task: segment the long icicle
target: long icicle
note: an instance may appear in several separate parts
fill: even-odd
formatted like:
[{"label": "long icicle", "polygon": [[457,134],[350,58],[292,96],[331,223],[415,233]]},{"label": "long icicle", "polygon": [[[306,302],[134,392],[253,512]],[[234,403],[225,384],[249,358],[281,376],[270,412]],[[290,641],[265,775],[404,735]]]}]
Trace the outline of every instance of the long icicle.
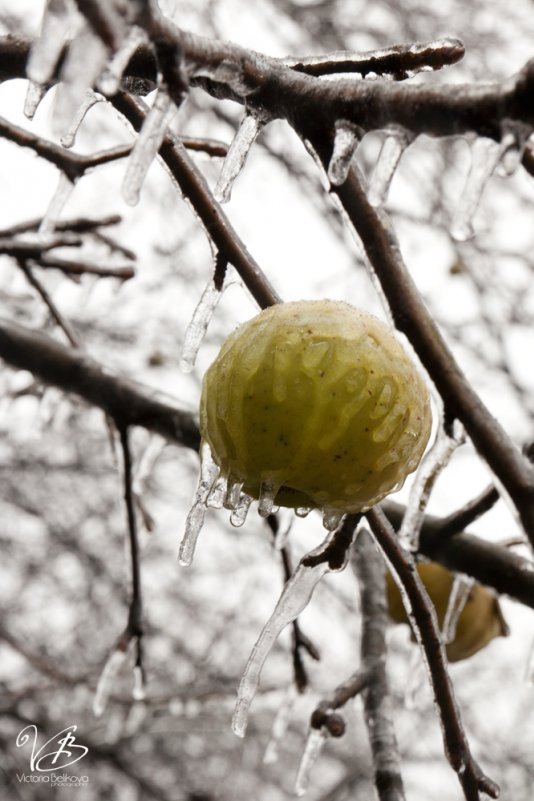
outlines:
[{"label": "long icicle", "polygon": [[324,726],[319,729],[310,727],[304,749],[298,769],[294,791],[297,796],[303,796],[307,791],[309,787],[311,776],[311,772],[319,757],[326,743],[328,736],[328,730]]},{"label": "long icicle", "polygon": [[393,132],[389,132],[384,141],[371,178],[368,192],[369,202],[376,207],[380,207],[386,202],[393,177],[404,152],[413,140],[413,136],[403,129]]},{"label": "long icicle", "polygon": [[210,447],[206,442],[202,442],[200,452],[201,463],[199,480],[192,507],[187,517],[184,536],[180,545],[178,559],[181,566],[189,566],[192,561],[197,540],[203,525],[207,506],[208,496],[219,474],[219,469],[213,460]]},{"label": "long icicle", "polygon": [[250,113],[246,113],[242,120],[225,157],[214,191],[215,198],[221,203],[227,203],[230,199],[233,186],[236,179],[244,167],[249,152],[264,124],[258,117]]},{"label": "long icicle", "polygon": [[63,147],[70,148],[74,145],[77,133],[85,118],[88,112],[93,106],[105,99],[96,93],[90,88],[88,88],[83,99],[78,108],[67,130],[63,135],[60,140]]}]

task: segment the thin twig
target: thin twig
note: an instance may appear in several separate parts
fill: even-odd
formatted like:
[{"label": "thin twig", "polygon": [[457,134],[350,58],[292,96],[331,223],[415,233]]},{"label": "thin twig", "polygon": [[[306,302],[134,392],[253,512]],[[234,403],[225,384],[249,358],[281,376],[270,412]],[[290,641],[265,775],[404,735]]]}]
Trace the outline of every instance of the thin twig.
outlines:
[{"label": "thin twig", "polygon": [[75,260],[62,258],[62,257],[46,255],[40,258],[38,262],[40,267],[60,270],[66,274],[79,276],[85,274],[95,275],[101,277],[109,277],[116,278],[122,281],[126,281],[135,276],[135,269],[130,265],[111,267],[103,266],[79,259]]},{"label": "thin twig", "polygon": [[351,564],[358,580],[360,590],[362,623],[361,656],[362,668],[370,678],[363,689],[363,696],[365,716],[373,758],[375,784],[380,801],[404,801],[405,797],[401,771],[401,761],[392,718],[392,702],[386,668],[386,632],[389,620],[387,611],[384,566],[381,556],[368,532],[364,529],[359,534],[352,552]]},{"label": "thin twig", "polygon": [[461,784],[467,801],[479,801],[481,791],[493,798],[498,798],[499,787],[484,774],[471,754],[447,669],[447,660],[435,609],[417,572],[413,555],[401,547],[390,523],[378,507],[374,507],[366,515],[375,538],[389,563],[403,585],[409,606],[408,613],[414,620],[414,632],[420,639],[441,721],[446,755]]},{"label": "thin twig", "polygon": [[469,525],[491,509],[500,498],[499,492],[492,483],[478,496],[467,503],[460,509],[441,519],[439,526],[440,532],[443,536],[451,536],[465,530]]},{"label": "thin twig", "polygon": [[24,274],[28,282],[37,292],[44,302],[53,318],[65,334],[68,340],[73,347],[78,348],[81,346],[79,339],[71,325],[61,313],[53,300],[44,286],[34,274],[31,267],[24,261],[18,260],[19,267]]}]

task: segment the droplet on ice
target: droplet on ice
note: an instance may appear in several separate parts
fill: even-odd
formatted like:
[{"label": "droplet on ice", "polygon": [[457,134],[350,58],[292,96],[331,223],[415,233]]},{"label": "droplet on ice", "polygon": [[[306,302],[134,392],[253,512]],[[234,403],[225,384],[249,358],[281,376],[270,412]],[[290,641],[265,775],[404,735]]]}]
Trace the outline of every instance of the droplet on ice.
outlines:
[{"label": "droplet on ice", "polygon": [[85,95],[76,112],[67,131],[63,135],[60,140],[63,147],[67,148],[71,148],[74,144],[77,133],[87,113],[94,105],[103,100],[103,97],[99,96],[90,88],[86,90]]},{"label": "droplet on ice", "polygon": [[202,442],[200,454],[201,459],[199,480],[192,507],[186,519],[185,532],[179,550],[178,560],[181,566],[189,566],[192,561],[197,540],[205,519],[206,504],[210,491],[219,474],[219,468],[213,460],[209,444]]},{"label": "droplet on ice", "polygon": [[100,717],[103,713],[107,704],[114,680],[118,674],[126,660],[127,652],[119,648],[115,648],[108,658],[101,673],[97,686],[93,702],[93,712],[96,717]]},{"label": "droplet on ice", "polygon": [[460,574],[455,574],[448,602],[442,628],[443,639],[446,644],[452,642],[455,638],[458,621],[467,601],[474,582],[473,578]]},{"label": "droplet on ice", "polygon": [[402,155],[413,139],[413,137],[406,131],[399,130],[387,135],[384,141],[370,181],[368,196],[369,202],[376,207],[382,206],[386,201],[393,177],[400,161]]},{"label": "droplet on ice", "polygon": [[241,527],[245,521],[251,504],[253,499],[245,493],[241,493],[238,501],[231,513],[230,520],[231,524],[235,527]]},{"label": "droplet on ice", "polygon": [[258,512],[261,517],[267,517],[273,513],[274,501],[279,488],[275,483],[269,480],[265,480],[261,482],[258,506]]},{"label": "droplet on ice", "polygon": [[227,203],[230,199],[234,182],[242,170],[252,146],[263,126],[262,122],[253,114],[246,113],[237,131],[225,157],[214,191],[215,198],[221,203]]},{"label": "droplet on ice", "polygon": [[295,783],[295,787],[294,791],[297,796],[303,796],[307,791],[310,784],[311,772],[321,753],[326,742],[328,735],[327,729],[324,726],[319,729],[311,727],[309,731],[299,766]]},{"label": "droplet on ice", "polygon": [[425,455],[421,462],[412,485],[407,506],[398,535],[399,541],[404,548],[411,551],[416,551],[419,546],[419,537],[426,507],[434,485],[439,475],[447,465],[456,449],[465,442],[465,432],[461,424],[456,421],[454,423],[453,436],[449,437],[441,425],[432,447]]},{"label": "droplet on ice", "polygon": [[304,518],[308,516],[308,515],[312,510],[311,508],[303,507],[298,507],[300,508],[295,508],[294,511],[295,515],[300,518]]},{"label": "droplet on ice", "polygon": [[75,184],[64,173],[60,173],[59,179],[57,187],[39,227],[39,236],[48,235],[53,233],[62,211],[67,201],[74,189]]},{"label": "droplet on ice", "polygon": [[157,91],[153,104],[145,119],[129,158],[123,183],[122,192],[125,201],[130,205],[136,205],[139,200],[140,191],[148,170],[157,154],[161,145],[167,129],[176,111],[176,107],[166,89],[161,85]]},{"label": "droplet on ice", "polygon": [[323,511],[323,527],[329,531],[335,531],[339,526],[345,517],[344,513],[338,510],[325,508]]},{"label": "droplet on ice", "polygon": [[238,691],[238,697],[232,723],[233,732],[237,735],[243,737],[247,728],[249,709],[258,688],[262,668],[267,657],[282,630],[288,625],[293,622],[308,604],[316,586],[321,579],[329,570],[327,563],[321,563],[312,567],[307,567],[300,564],[293,575],[288,581],[272,614],[263,629],[253,649],[242,677]]},{"label": "droplet on ice", "polygon": [[328,168],[328,178],[331,184],[338,186],[344,183],[347,177],[355,151],[361,138],[361,133],[357,127],[349,121],[343,120],[338,120],[335,125],[336,129],[332,154]]},{"label": "droplet on ice", "polygon": [[30,120],[32,120],[41,101],[47,92],[49,87],[45,84],[39,84],[29,80],[25,99],[23,113]]},{"label": "droplet on ice", "polygon": [[232,266],[227,264],[224,280],[220,289],[216,287],[214,278],[211,278],[203,292],[194,312],[185,334],[180,364],[180,369],[186,373],[191,372],[195,366],[197,355],[215,310],[225,289],[236,281]]}]

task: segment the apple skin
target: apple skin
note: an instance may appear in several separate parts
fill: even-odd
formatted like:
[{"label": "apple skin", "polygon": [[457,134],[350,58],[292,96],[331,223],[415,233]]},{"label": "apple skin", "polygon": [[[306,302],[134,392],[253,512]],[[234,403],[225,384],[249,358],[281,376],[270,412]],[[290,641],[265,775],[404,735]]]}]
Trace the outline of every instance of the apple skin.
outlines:
[{"label": "apple skin", "polygon": [[[461,661],[477,653],[496,637],[508,635],[508,627],[504,619],[498,599],[492,591],[476,582],[470,590],[468,598],[458,620],[454,639],[446,645],[447,658],[449,662]],[[440,629],[443,625],[455,575],[439,564],[432,562],[422,562],[417,565],[418,573],[435,607]],[[389,615],[395,623],[408,623],[408,618],[404,609],[400,593],[390,573],[386,577],[387,598]]]},{"label": "apple skin", "polygon": [[229,480],[242,482],[244,491],[257,500],[264,482],[274,488],[276,505],[298,508],[328,508],[344,512],[364,511],[401,486],[407,475],[417,468],[431,431],[430,401],[425,382],[391,329],[370,314],[337,300],[291,302],[270,307],[239,327],[225,341],[218,356],[205,374],[201,402],[200,425],[202,437],[210,446],[214,460]]}]

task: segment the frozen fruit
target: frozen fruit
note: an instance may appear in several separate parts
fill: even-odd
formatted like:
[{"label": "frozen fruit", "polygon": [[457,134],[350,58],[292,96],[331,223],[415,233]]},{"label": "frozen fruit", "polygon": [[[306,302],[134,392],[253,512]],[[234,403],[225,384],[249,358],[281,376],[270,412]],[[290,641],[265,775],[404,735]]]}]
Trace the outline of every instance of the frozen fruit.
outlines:
[{"label": "frozen fruit", "polygon": [[374,316],[342,302],[325,300],[292,302],[270,307],[236,329],[228,338],[204,378],[201,405],[201,433],[222,473],[232,482],[243,483],[243,490],[256,499],[268,487],[278,506],[321,508],[350,512],[365,510],[399,487],[419,463],[429,436],[432,421],[426,384],[392,331]]}]

